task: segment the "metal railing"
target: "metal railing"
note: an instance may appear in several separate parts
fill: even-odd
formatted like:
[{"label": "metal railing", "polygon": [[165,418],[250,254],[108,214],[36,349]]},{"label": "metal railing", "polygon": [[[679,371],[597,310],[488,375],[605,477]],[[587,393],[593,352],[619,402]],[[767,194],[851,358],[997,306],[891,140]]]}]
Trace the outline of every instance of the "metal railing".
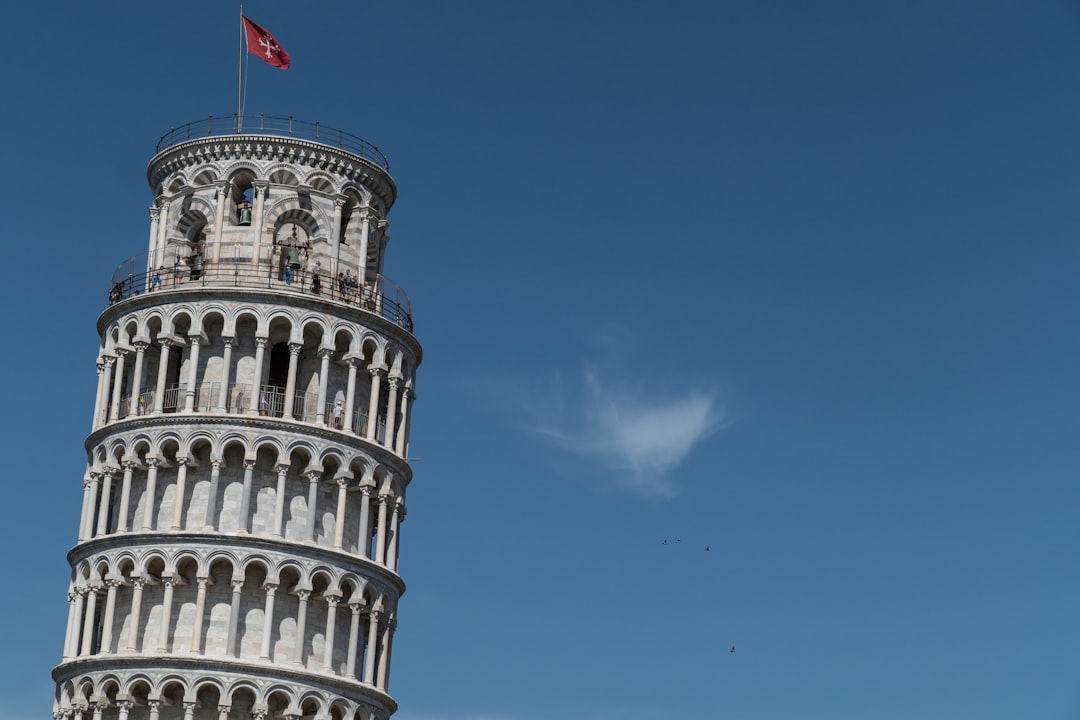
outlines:
[{"label": "metal railing", "polygon": [[314,122],[300,121],[290,116],[284,118],[264,115],[240,116],[234,114],[226,116],[211,116],[174,127],[160,137],[156,147],[156,153],[189,140],[211,136],[252,134],[275,135],[312,141],[338,148],[369,161],[389,172],[388,160],[378,147],[355,135]]},{"label": "metal railing", "polygon": [[[319,399],[317,392],[301,391],[294,393],[290,416],[286,419],[285,408],[286,388],[275,385],[261,385],[258,404],[253,408],[250,399],[251,383],[231,384],[226,397],[224,412],[231,415],[244,415],[254,410],[261,416],[317,424]],[[146,416],[156,413],[155,402],[156,390],[151,389],[142,392],[134,402],[130,394],[120,397],[119,414],[113,418],[108,407],[104,408],[103,422],[122,420],[132,416]],[[193,411],[203,413],[221,412],[218,401],[221,384],[215,380],[196,386]],[[187,383],[172,383],[164,387],[162,413],[169,414],[182,412],[186,409]],[[368,410],[358,407],[354,409],[350,432],[360,437],[367,437]],[[382,446],[386,443],[386,419],[381,414],[376,421],[373,440]],[[344,423],[339,427],[333,419],[333,400],[326,400],[323,410],[323,423],[338,430],[344,430]]]},{"label": "metal railing", "polygon": [[277,293],[313,296],[359,308],[393,322],[411,333],[414,329],[409,297],[398,285],[381,275],[370,276],[362,286],[350,285],[325,273],[319,273],[319,282],[315,283],[311,270],[265,264],[253,264],[250,259],[227,258],[215,263],[206,261],[198,268],[191,267],[147,269],[148,257],[144,254],[123,262],[112,274],[108,296],[110,305],[150,292],[167,292],[198,287],[234,287],[272,290]]}]

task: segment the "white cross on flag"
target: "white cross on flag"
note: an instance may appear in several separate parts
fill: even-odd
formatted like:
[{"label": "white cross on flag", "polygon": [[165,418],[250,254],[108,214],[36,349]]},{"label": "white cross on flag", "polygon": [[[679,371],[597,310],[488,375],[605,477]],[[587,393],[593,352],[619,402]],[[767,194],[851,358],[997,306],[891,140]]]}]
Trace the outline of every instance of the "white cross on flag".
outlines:
[{"label": "white cross on flag", "polygon": [[245,15],[243,19],[246,33],[247,44],[249,52],[259,57],[269,64],[282,69],[287,69],[290,65],[290,57],[270,33],[250,20]]}]

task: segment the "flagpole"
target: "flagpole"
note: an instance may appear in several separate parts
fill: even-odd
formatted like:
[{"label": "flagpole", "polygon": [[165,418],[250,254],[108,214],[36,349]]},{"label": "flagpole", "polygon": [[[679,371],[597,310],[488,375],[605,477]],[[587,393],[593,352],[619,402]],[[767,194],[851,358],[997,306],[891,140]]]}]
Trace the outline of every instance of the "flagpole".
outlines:
[{"label": "flagpole", "polygon": [[236,131],[238,135],[241,131],[241,115],[242,109],[241,105],[242,87],[242,73],[244,32],[243,13],[243,7],[241,3],[240,8],[240,35],[238,49],[238,71],[237,94],[237,116]]}]

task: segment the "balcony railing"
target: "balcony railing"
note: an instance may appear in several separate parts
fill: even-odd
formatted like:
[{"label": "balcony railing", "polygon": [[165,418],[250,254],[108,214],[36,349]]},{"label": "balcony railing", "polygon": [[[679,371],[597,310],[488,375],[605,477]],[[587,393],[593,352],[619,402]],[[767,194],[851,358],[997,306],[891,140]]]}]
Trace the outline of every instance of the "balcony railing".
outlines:
[{"label": "balcony railing", "polygon": [[405,292],[393,282],[380,275],[369,276],[362,286],[350,286],[327,273],[320,273],[318,284],[309,270],[252,263],[249,259],[224,259],[216,263],[205,262],[201,267],[165,268],[148,272],[146,254],[125,261],[112,275],[108,297],[110,305],[150,292],[158,293],[202,287],[218,288],[227,287],[265,289],[280,293],[312,296],[362,309],[392,322],[413,333],[411,304]]},{"label": "balcony railing", "polygon": [[212,116],[183,124],[162,135],[157,144],[156,151],[161,151],[184,142],[210,136],[254,134],[283,136],[312,141],[338,148],[369,161],[389,172],[388,160],[378,147],[357,136],[321,124],[297,120],[291,116],[286,118],[261,115],[247,116],[234,116]]},{"label": "balcony railing", "polygon": [[[207,413],[222,412],[233,415],[245,415],[255,411],[260,416],[284,419],[316,425],[318,418],[318,392],[294,392],[291,413],[286,417],[285,408],[286,388],[273,385],[260,385],[259,400],[254,408],[250,403],[251,384],[231,384],[226,396],[224,408],[219,407],[221,383],[207,382],[196,387],[192,412]],[[156,390],[142,391],[137,399],[125,394],[121,397],[117,417],[102,418],[105,422],[125,419],[132,416],[147,416],[155,413]],[[174,383],[165,386],[162,407],[164,415],[182,412],[186,409],[187,383]],[[369,412],[358,407],[354,409],[350,432],[359,437],[366,437]],[[379,416],[377,420],[373,440],[381,445],[385,445],[386,427],[385,417]],[[324,424],[332,427],[336,425],[333,419],[333,401],[327,401],[323,409]],[[344,430],[343,423],[335,429]]]}]

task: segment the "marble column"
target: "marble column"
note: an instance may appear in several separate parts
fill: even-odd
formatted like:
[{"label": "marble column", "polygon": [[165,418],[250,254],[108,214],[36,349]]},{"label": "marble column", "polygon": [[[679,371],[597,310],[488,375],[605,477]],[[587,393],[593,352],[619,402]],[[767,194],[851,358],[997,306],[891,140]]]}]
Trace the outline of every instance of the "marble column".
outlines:
[{"label": "marble column", "polygon": [[216,530],[217,525],[216,516],[217,497],[219,492],[220,478],[220,472],[223,462],[220,458],[211,459],[211,474],[210,485],[208,491],[207,504],[204,522],[204,529],[211,532]]},{"label": "marble column", "polygon": [[131,405],[130,412],[141,416],[145,411],[145,407],[139,403],[142,390],[143,376],[145,360],[145,351],[149,347],[149,343],[144,340],[134,341],[135,355],[135,362],[132,373],[132,386],[130,404]]},{"label": "marble column", "polygon": [[201,337],[197,335],[189,336],[189,354],[188,359],[189,369],[184,401],[184,413],[194,413],[196,396],[198,389],[199,353],[201,341]]},{"label": "marble column", "polygon": [[168,653],[171,624],[172,606],[175,578],[171,576],[163,576],[162,581],[164,588],[162,605],[161,622],[159,629],[157,648],[157,653]]},{"label": "marble column", "polygon": [[124,417],[120,407],[122,386],[124,377],[125,359],[128,352],[126,348],[116,348],[115,351],[117,355],[113,372],[112,385],[113,383],[112,398],[110,405],[110,418],[115,421]]},{"label": "marble column", "polygon": [[159,359],[154,402],[154,413],[159,414],[163,413],[169,362],[171,354],[170,350],[172,346],[173,342],[171,338],[159,339]]},{"label": "marble column", "polygon": [[362,558],[369,558],[371,539],[371,516],[370,512],[371,496],[371,486],[367,484],[361,484],[360,491],[362,495],[361,500],[361,511],[359,523],[360,525],[357,552]]},{"label": "marble column", "polygon": [[409,404],[413,394],[407,384],[401,395],[400,406],[401,419],[397,434],[394,450],[398,456],[404,458],[406,454],[406,444]]},{"label": "marble column", "polygon": [[318,493],[318,485],[323,473],[319,471],[311,471],[306,474],[309,482],[307,501],[308,515],[307,539],[316,543],[316,532],[318,513],[317,501]]},{"label": "marble column", "polygon": [[290,342],[288,346],[290,352],[284,402],[283,419],[290,420],[295,419],[294,414],[294,407],[296,380],[298,365],[298,357],[302,346],[300,343]]},{"label": "marble column", "polygon": [[327,615],[326,622],[323,667],[324,672],[334,673],[333,662],[333,656],[335,640],[335,627],[336,611],[338,600],[337,596],[329,595],[325,597],[327,605]]},{"label": "marble column", "polygon": [[105,468],[102,477],[101,495],[98,510],[97,524],[96,528],[95,537],[101,537],[108,534],[108,528],[109,512],[111,501],[111,490],[112,482],[115,471],[113,468]]},{"label": "marble column", "polygon": [[262,383],[265,360],[265,350],[268,340],[266,337],[256,337],[256,348],[250,405],[251,407],[247,410],[247,414],[255,416],[260,414],[259,408],[262,403]]},{"label": "marble column", "polygon": [[197,592],[195,612],[193,623],[190,652],[194,654],[200,654],[202,649],[202,631],[205,614],[205,606],[207,586],[210,582],[209,577],[197,577]]},{"label": "marble column", "polygon": [[321,361],[316,419],[317,425],[326,425],[326,415],[327,391],[330,359],[334,352],[334,348],[319,348],[318,355]]},{"label": "marble column", "polygon": [[180,531],[183,525],[183,507],[186,491],[186,475],[188,459],[185,457],[176,457],[177,471],[176,489],[175,494],[172,521],[170,528],[171,531]]},{"label": "marble column", "polygon": [[86,656],[91,654],[96,618],[96,607],[97,595],[100,588],[91,585],[86,588],[86,599],[84,620],[81,639],[82,643],[79,656]]},{"label": "marble column", "polygon": [[131,578],[132,586],[132,593],[131,608],[128,643],[126,649],[127,652],[132,653],[136,652],[139,647],[139,637],[141,608],[143,589],[147,581],[141,577],[136,576]]},{"label": "marble column", "polygon": [[348,365],[348,377],[347,384],[345,414],[343,428],[344,432],[352,432],[353,428],[353,417],[355,410],[355,399],[354,397],[356,388],[357,368],[360,359],[350,356],[345,358]]},{"label": "marble column", "polygon": [[146,495],[146,503],[144,509],[144,515],[142,525],[142,530],[151,532],[154,528],[154,519],[156,502],[156,488],[158,469],[161,462],[159,458],[153,457],[147,457],[146,461],[148,468],[147,472]]},{"label": "marble column", "polygon": [[104,376],[102,381],[103,385],[102,410],[101,416],[103,424],[111,420],[116,420],[115,416],[110,415],[111,399],[113,383],[113,369],[116,359],[114,356],[105,356],[104,361],[105,365]]},{"label": "marble column", "polygon": [[284,516],[286,485],[286,477],[289,467],[287,464],[281,464],[277,466],[277,481],[275,501],[275,510],[273,531],[273,535],[280,538],[283,537]]},{"label": "marble column", "polygon": [[255,465],[255,461],[250,459],[244,459],[244,472],[239,511],[239,533],[248,533],[250,529],[248,516],[249,512],[252,487],[253,473]]},{"label": "marble column", "polygon": [[375,659],[376,659],[378,643],[378,629],[380,617],[380,612],[376,610],[369,611],[368,630],[368,634],[366,646],[365,663],[363,682],[373,686],[374,683]]},{"label": "marble column", "polygon": [[124,533],[128,531],[128,518],[132,478],[137,463],[131,460],[122,461],[123,473],[120,502],[117,521],[116,533]]},{"label": "marble column", "polygon": [[352,602],[348,604],[351,614],[349,636],[349,641],[347,653],[345,676],[351,679],[356,679],[356,660],[358,648],[360,622],[362,605],[357,602]]},{"label": "marble column", "polygon": [[342,549],[345,523],[346,504],[349,476],[345,476],[337,478],[338,490],[337,504],[335,518],[334,547],[338,549]]},{"label": "marble column", "polygon": [[111,653],[114,617],[115,612],[117,589],[122,585],[122,581],[116,578],[110,578],[105,581],[106,589],[106,597],[100,651],[103,654]]},{"label": "marble column", "polygon": [[401,516],[404,512],[404,506],[400,498],[397,498],[394,504],[388,536],[388,543],[386,565],[388,569],[396,572],[397,566],[398,540]]},{"label": "marble column", "polygon": [[378,522],[376,534],[376,546],[373,559],[380,564],[385,564],[385,557],[387,526],[387,506],[391,496],[381,493],[378,499],[379,504],[378,513]]},{"label": "marble column", "polygon": [[308,603],[311,594],[309,590],[300,589],[295,592],[298,598],[298,607],[296,623],[296,642],[293,649],[293,663],[303,665],[303,653],[306,640],[305,636],[306,630],[306,618]]},{"label": "marble column", "polygon": [[228,411],[229,401],[229,385],[231,366],[231,358],[234,338],[230,337],[222,337],[223,349],[223,355],[220,385],[215,410],[220,413],[224,413]]},{"label": "marble column", "polygon": [[388,383],[389,388],[386,417],[386,427],[385,436],[383,442],[384,447],[392,450],[394,446],[394,433],[397,410],[397,391],[400,378],[396,376],[389,378]]},{"label": "marble column", "polygon": [[231,581],[232,592],[226,653],[228,657],[238,657],[237,639],[238,633],[238,627],[240,612],[241,597],[244,581],[235,579]]},{"label": "marble column", "polygon": [[374,441],[376,437],[376,431],[378,415],[378,404],[381,378],[386,369],[378,366],[368,369],[371,376],[371,388],[368,408],[367,429],[366,427],[365,437],[370,440]]},{"label": "marble column", "polygon": [[260,651],[260,659],[265,660],[270,660],[271,644],[271,638],[273,626],[273,619],[275,592],[277,587],[275,583],[266,582],[264,586],[266,597],[264,612],[264,620]]}]

